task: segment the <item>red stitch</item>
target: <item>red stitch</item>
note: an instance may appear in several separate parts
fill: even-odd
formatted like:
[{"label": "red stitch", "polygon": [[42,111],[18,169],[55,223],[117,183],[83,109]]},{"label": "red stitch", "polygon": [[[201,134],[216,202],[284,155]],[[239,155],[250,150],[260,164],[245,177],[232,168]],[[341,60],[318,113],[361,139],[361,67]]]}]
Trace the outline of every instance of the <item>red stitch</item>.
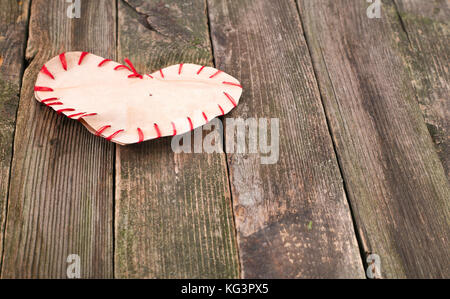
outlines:
[{"label": "red stitch", "polygon": [[163,79],[164,77],[164,75],[162,69],[159,70],[159,71],[162,77]]},{"label": "red stitch", "polygon": [[65,54],[64,52],[60,54],[59,57],[60,61],[62,65],[63,69],[67,71],[67,63],[66,59]]},{"label": "red stitch", "polygon": [[41,101],[43,103],[45,103],[49,101],[58,100],[58,98],[54,97],[52,98],[48,98]]},{"label": "red stitch", "polygon": [[134,67],[134,66],[128,58],[126,58],[124,59],[125,63],[127,63],[131,69],[133,73],[137,74],[137,72],[135,68]]},{"label": "red stitch", "polygon": [[80,113],[79,113],[68,115],[69,118],[72,118],[83,115],[84,114],[86,113],[84,112]]},{"label": "red stitch", "polygon": [[120,130],[119,130],[115,132],[105,139],[107,139],[109,141],[111,140],[119,134],[119,133],[125,131],[122,129]]},{"label": "red stitch", "polygon": [[61,105],[63,105],[63,103],[61,102],[53,102],[51,103],[45,103],[47,107],[48,106]]},{"label": "red stitch", "polygon": [[137,128],[138,133],[139,137],[139,139],[138,143],[143,142],[144,140],[144,135],[141,129],[139,128]]},{"label": "red stitch", "polygon": [[190,117],[187,117],[188,120],[190,125],[190,130],[193,130],[193,123]]},{"label": "red stitch", "polygon": [[199,75],[201,71],[206,67],[204,66],[203,66],[198,70],[197,75]]},{"label": "red stitch", "polygon": [[80,117],[79,120],[85,117],[90,116],[94,116],[98,114],[96,113],[88,113],[90,114],[86,114]]},{"label": "red stitch", "polygon": [[128,58],[125,58],[124,61],[128,64],[131,69],[131,70],[133,73],[133,74],[128,76],[129,78],[136,77],[140,78],[141,80],[143,77],[143,76],[139,74],[136,70],[134,66]]},{"label": "red stitch", "polygon": [[47,87],[35,86],[34,89],[34,91],[40,91],[45,92],[49,91],[50,92],[55,91],[51,88]]},{"label": "red stitch", "polygon": [[223,109],[220,105],[219,103],[218,106],[221,112],[221,115],[224,115],[225,113]]},{"label": "red stitch", "polygon": [[121,68],[125,68],[131,72],[132,72],[130,68],[124,65],[119,65],[115,67],[114,70],[117,70]]},{"label": "red stitch", "polygon": [[96,136],[100,136],[105,130],[111,127],[110,125],[105,125],[107,126],[104,126],[97,130],[95,134]]},{"label": "red stitch", "polygon": [[206,112],[202,112],[202,114],[207,124],[208,120],[208,119],[205,113]]},{"label": "red stitch", "polygon": [[177,133],[176,127],[174,122],[170,123],[172,124],[173,130],[173,135],[174,137]]},{"label": "red stitch", "polygon": [[148,76],[153,79],[154,77],[149,74],[145,74]]},{"label": "red stitch", "polygon": [[178,74],[179,74],[180,76],[181,72],[183,66],[183,63],[180,63],[179,66]]},{"label": "red stitch", "polygon": [[154,127],[157,133],[157,138],[160,138],[161,137],[161,133],[159,128],[157,124],[155,123],[154,122]]},{"label": "red stitch", "polygon": [[105,59],[101,61],[98,65],[98,67],[100,67],[105,63],[111,61],[110,59]]},{"label": "red stitch", "polygon": [[89,52],[82,52],[79,60],[78,65],[82,65],[81,64],[84,58],[88,53]]},{"label": "red stitch", "polygon": [[41,72],[45,74],[54,80],[55,79],[52,73],[47,69],[45,65],[43,65],[42,69],[41,67]]},{"label": "red stitch", "polygon": [[61,114],[63,112],[68,112],[75,111],[75,109],[71,108],[66,108],[62,109],[55,111],[59,114]]},{"label": "red stitch", "polygon": [[218,71],[209,77],[209,78],[213,78],[222,72],[223,71],[219,70]]},{"label": "red stitch", "polygon": [[228,93],[224,92],[224,93],[226,96],[230,101],[233,105],[235,108],[236,106],[236,102],[235,101]]},{"label": "red stitch", "polygon": [[241,85],[236,83],[223,81],[222,83],[225,84],[235,86],[242,88],[242,86]]}]

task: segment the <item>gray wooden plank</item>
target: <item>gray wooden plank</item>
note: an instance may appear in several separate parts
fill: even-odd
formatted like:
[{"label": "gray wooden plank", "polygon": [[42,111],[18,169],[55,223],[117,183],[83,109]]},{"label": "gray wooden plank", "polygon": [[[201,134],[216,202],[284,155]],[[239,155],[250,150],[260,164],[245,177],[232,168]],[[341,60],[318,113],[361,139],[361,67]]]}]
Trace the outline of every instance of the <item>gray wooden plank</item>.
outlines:
[{"label": "gray wooden plank", "polygon": [[450,39],[449,35],[450,29],[449,23],[450,13],[449,1],[395,0],[398,12],[412,48],[404,49],[407,64],[412,72],[413,85],[417,93],[417,98],[429,131],[433,140],[447,176],[448,179],[450,175],[450,75],[448,68],[450,61]]},{"label": "gray wooden plank", "polygon": [[[171,148],[171,138],[163,138],[134,145],[117,147],[116,172],[116,228],[115,275],[120,278],[234,278],[238,276],[238,263],[230,201],[230,194],[224,154],[191,154],[187,153],[175,154]],[[175,1],[155,1],[119,1],[119,59],[129,57],[139,72],[148,73],[163,67],[179,63],[195,63],[203,65],[212,65],[212,57],[207,26],[206,7],[203,0]]]},{"label": "gray wooden plank", "polygon": [[449,277],[450,253],[447,249],[449,242],[449,186],[441,163],[437,155],[418,105],[409,70],[405,62],[404,50],[409,42],[399,20],[395,7],[391,1],[384,1],[382,5],[382,15],[380,19],[367,17],[366,10],[369,4],[362,1],[318,1],[298,0],[299,7],[325,107],[359,234],[366,254],[373,253],[381,257],[381,278]]},{"label": "gray wooden plank", "polygon": [[[14,130],[19,99],[19,95],[22,75],[25,62],[24,55],[24,49],[26,44],[28,19],[29,1],[17,2],[5,0],[0,0],[0,116],[0,218],[0,254],[3,247],[3,235],[6,217],[7,196],[12,155]],[[0,258],[0,270],[2,262]]]},{"label": "gray wooden plank", "polygon": [[294,1],[224,1],[208,1],[213,48],[217,67],[239,78],[244,88],[243,96],[239,105],[230,115],[234,118],[278,118],[280,123],[279,161],[274,164],[262,165],[258,154],[247,154],[231,153],[227,154],[231,178],[232,194],[240,254],[242,276],[246,278],[363,278],[364,272],[347,201],[327,125],[311,61]]},{"label": "gray wooden plank", "polygon": [[34,0],[31,6],[30,26],[26,57],[31,63],[25,70],[21,92],[15,136],[8,209],[4,246],[2,278],[66,278],[67,258],[69,254],[78,254],[81,259],[81,278],[105,278],[112,277],[113,249],[112,217],[113,207],[113,170],[114,146],[101,138],[95,137],[77,122],[58,115],[52,110],[38,103],[33,97],[33,89],[37,74],[44,63],[50,58],[64,51],[83,50],[114,59],[116,50],[115,29],[116,12],[114,1],[81,1],[81,19],[69,19],[66,14],[68,4],[64,1],[54,1]]}]

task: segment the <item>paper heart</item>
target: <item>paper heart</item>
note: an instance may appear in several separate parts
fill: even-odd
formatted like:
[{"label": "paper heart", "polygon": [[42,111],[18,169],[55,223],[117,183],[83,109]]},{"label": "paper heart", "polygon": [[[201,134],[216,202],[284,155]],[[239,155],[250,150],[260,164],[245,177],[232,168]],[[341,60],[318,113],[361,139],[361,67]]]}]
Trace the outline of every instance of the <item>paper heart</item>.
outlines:
[{"label": "paper heart", "polygon": [[161,137],[181,134],[203,125],[214,118],[228,112],[237,105],[242,91],[239,81],[233,77],[217,69],[193,64],[180,64],[167,67],[150,74],[140,75],[129,60],[125,59],[128,66],[85,52],[67,52],[53,58],[43,66],[38,76],[34,90],[36,99],[69,118],[80,120],[91,132],[119,144],[130,144]]}]

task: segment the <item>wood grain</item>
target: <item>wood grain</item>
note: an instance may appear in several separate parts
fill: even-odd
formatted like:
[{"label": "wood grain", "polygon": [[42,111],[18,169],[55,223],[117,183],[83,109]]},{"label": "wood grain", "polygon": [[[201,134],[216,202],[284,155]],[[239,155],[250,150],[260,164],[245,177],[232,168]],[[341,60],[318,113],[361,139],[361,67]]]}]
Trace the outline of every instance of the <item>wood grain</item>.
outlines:
[{"label": "wood grain", "polygon": [[[19,95],[22,75],[25,62],[24,57],[24,50],[26,45],[29,3],[29,1],[17,2],[5,0],[0,0],[0,116],[0,218],[0,254],[3,247],[3,235],[6,218],[7,194],[10,175],[10,169],[12,156],[13,140],[17,110],[19,101]],[[0,270],[1,268],[1,258],[0,260]]]},{"label": "wood grain", "polygon": [[81,278],[101,277],[105,278],[113,276],[112,262],[113,172],[114,148],[112,144],[93,135],[78,123],[59,115],[36,101],[33,95],[34,82],[41,67],[48,59],[64,51],[77,50],[89,51],[110,58],[115,59],[115,4],[111,1],[81,1],[82,14],[80,19],[69,19],[66,14],[68,4],[64,1],[54,1],[34,0],[31,7],[29,38],[25,58],[31,62],[24,74],[17,120],[9,197],[8,213],[4,246],[2,278],[66,278],[67,258],[69,254],[78,254],[81,259]]},{"label": "wood grain", "polygon": [[378,254],[381,258],[381,275],[387,278],[417,278],[448,277],[450,254],[448,250],[449,238],[449,186],[441,163],[437,155],[418,105],[408,67],[405,63],[403,48],[408,47],[408,38],[403,30],[394,5],[390,0],[382,3],[382,17],[378,19],[369,19],[366,14],[367,4],[362,1],[320,1],[298,0],[300,11],[331,130],[358,230],[365,252]]},{"label": "wood grain", "polygon": [[[231,209],[231,202],[224,154],[175,154],[171,148],[171,138],[163,138],[159,140],[123,147],[117,146],[116,173],[116,230],[115,273],[118,278],[232,278],[238,276],[238,263]],[[186,1],[158,1],[119,1],[119,59],[129,57],[139,71],[148,73],[159,68],[183,62],[212,65],[212,57],[208,33],[205,1],[200,0]]]},{"label": "wood grain", "polygon": [[431,1],[411,0],[407,1],[401,0],[395,0],[400,18],[412,48],[405,49],[406,62],[411,71],[412,80],[425,121],[445,170],[448,179],[450,175],[450,73],[448,67],[450,63],[450,40],[449,36],[450,28],[449,22],[450,16],[449,1],[443,1],[437,0]]},{"label": "wood grain", "polygon": [[363,278],[364,273],[349,209],[320,98],[319,92],[295,3],[291,1],[214,1],[208,1],[214,54],[217,66],[240,79],[244,89],[243,97],[238,107],[230,115],[235,118],[278,118],[280,123],[279,135],[280,141],[278,163],[262,165],[258,154],[227,154],[230,171],[233,201],[240,254],[242,276],[246,278]]}]

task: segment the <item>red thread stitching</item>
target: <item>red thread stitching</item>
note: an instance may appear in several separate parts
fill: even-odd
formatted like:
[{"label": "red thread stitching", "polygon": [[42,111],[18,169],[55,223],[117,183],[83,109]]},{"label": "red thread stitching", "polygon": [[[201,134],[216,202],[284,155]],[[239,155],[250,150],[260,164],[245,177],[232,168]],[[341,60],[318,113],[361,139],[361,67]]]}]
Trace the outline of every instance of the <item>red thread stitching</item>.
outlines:
[{"label": "red thread stitching", "polygon": [[130,68],[128,66],[124,65],[119,65],[115,67],[114,70],[117,70],[121,68],[125,68],[131,72],[132,72]]},{"label": "red thread stitching", "polygon": [[164,75],[162,69],[159,70],[159,71],[162,77],[163,79],[164,77]]},{"label": "red thread stitching", "polygon": [[47,107],[48,106],[63,105],[63,103],[61,102],[53,102],[51,103],[45,103]]},{"label": "red thread stitching", "polygon": [[59,57],[60,61],[62,65],[63,69],[67,71],[67,63],[66,59],[65,54],[64,52],[60,54]]},{"label": "red thread stitching", "polygon": [[34,91],[50,92],[55,91],[52,88],[39,86],[35,86],[34,89]]},{"label": "red thread stitching", "polygon": [[75,111],[75,109],[71,108],[66,108],[62,109],[55,111],[59,114],[63,113],[61,112],[66,112]]},{"label": "red thread stitching", "polygon": [[45,65],[43,65],[42,69],[41,67],[41,72],[45,74],[54,80],[55,78],[51,72],[49,71]]},{"label": "red thread stitching", "polygon": [[122,129],[120,130],[119,130],[115,132],[105,139],[107,139],[109,141],[111,140],[119,134],[119,133],[125,131]]},{"label": "red thread stitching", "polygon": [[145,74],[148,76],[153,79],[154,77],[149,74]]},{"label": "red thread stitching", "polygon": [[84,58],[88,53],[89,52],[82,52],[79,60],[78,65],[82,65],[81,64]]},{"label": "red thread stitching", "polygon": [[124,61],[128,64],[131,69],[131,70],[133,73],[134,74],[127,76],[130,78],[135,77],[139,77],[137,78],[143,79],[143,76],[139,74],[136,70],[134,66],[128,58],[125,58]]},{"label": "red thread stitching", "polygon": [[220,105],[219,103],[218,106],[222,114],[220,115],[224,115],[225,113],[223,109]]},{"label": "red thread stitching", "polygon": [[83,115],[84,114],[86,113],[84,112],[80,112],[82,113],[79,113],[68,115],[69,118],[72,118]]},{"label": "red thread stitching", "polygon": [[105,59],[99,63],[98,66],[99,67],[100,67],[105,63],[111,61],[110,59]]},{"label": "red thread stitching", "polygon": [[180,63],[179,66],[178,74],[179,74],[180,76],[181,72],[183,66],[183,63]]},{"label": "red thread stitching", "polygon": [[242,88],[242,86],[241,85],[236,83],[223,81],[222,83],[225,84],[235,86]]},{"label": "red thread stitching", "polygon": [[235,101],[228,93],[224,92],[225,95],[230,101],[233,105],[235,108],[236,106],[236,102]]},{"label": "red thread stitching", "polygon": [[174,137],[177,133],[176,127],[174,122],[171,122],[173,129],[173,135]]},{"label": "red thread stitching", "polygon": [[161,137],[161,133],[159,128],[157,124],[155,123],[154,122],[154,127],[157,133],[157,138],[160,138]]},{"label": "red thread stitching", "polygon": [[90,114],[86,114],[80,117],[79,120],[83,118],[89,116],[93,116],[98,114],[96,113],[88,113]]},{"label": "red thread stitching", "polygon": [[190,130],[193,130],[193,123],[190,117],[187,117],[188,120],[190,125]]},{"label": "red thread stitching", "polygon": [[45,103],[49,101],[58,100],[58,98],[54,97],[52,98],[48,98],[41,101],[43,103]]},{"label": "red thread stitching", "polygon": [[139,139],[138,143],[143,142],[144,140],[144,135],[141,129],[139,128],[137,128],[138,133],[139,137]]},{"label": "red thread stitching", "polygon": [[205,113],[206,112],[202,112],[202,114],[207,124],[208,120],[208,119]]},{"label": "red thread stitching", "polygon": [[223,71],[219,70],[218,71],[209,77],[209,78],[213,78],[222,72]]},{"label": "red thread stitching", "polygon": [[107,126],[104,126],[98,129],[95,134],[96,136],[100,136],[105,130],[111,127],[110,125],[105,125]]},{"label": "red thread stitching", "polygon": [[197,75],[199,75],[201,71],[206,67],[204,66],[203,66],[198,70]]}]

